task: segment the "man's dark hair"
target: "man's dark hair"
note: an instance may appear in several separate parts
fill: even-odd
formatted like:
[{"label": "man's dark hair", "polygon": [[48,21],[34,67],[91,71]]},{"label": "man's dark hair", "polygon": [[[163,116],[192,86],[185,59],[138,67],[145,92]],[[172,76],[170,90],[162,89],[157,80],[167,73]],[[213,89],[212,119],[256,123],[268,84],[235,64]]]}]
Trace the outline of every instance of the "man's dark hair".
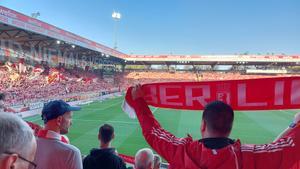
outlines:
[{"label": "man's dark hair", "polygon": [[101,141],[106,144],[107,143],[111,141],[114,133],[114,129],[111,125],[107,124],[102,125],[99,129],[99,134],[101,138]]},{"label": "man's dark hair", "polygon": [[230,105],[227,104],[221,101],[213,101],[205,106],[205,108],[203,112],[202,119],[206,122],[208,129],[219,134],[226,134],[230,132],[231,131],[234,118],[234,114],[233,110]]}]

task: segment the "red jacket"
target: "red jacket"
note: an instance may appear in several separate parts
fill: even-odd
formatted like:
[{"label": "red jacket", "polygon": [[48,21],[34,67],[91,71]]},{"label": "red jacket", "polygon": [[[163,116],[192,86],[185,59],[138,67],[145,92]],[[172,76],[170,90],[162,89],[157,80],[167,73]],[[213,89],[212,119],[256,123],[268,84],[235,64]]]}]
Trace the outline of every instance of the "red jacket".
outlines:
[{"label": "red jacket", "polygon": [[300,126],[299,124],[291,130],[288,135],[282,138],[275,142],[269,144],[259,145],[241,145],[241,149],[243,161],[243,168],[250,169],[300,169]]},{"label": "red jacket", "polygon": [[135,112],[140,123],[144,137],[150,146],[159,154],[168,161],[172,169],[289,169],[293,167],[295,169],[299,167],[300,151],[300,125],[296,126],[289,134],[286,138],[283,138],[276,142],[264,145],[241,145],[240,141],[238,140],[234,143],[220,149],[212,149],[205,147],[203,143],[199,141],[193,141],[191,137],[183,138],[178,138],[162,128],[158,122],[154,117],[146,102],[141,97],[134,101],[133,102],[131,95],[131,88],[127,91],[126,98],[126,102]]}]

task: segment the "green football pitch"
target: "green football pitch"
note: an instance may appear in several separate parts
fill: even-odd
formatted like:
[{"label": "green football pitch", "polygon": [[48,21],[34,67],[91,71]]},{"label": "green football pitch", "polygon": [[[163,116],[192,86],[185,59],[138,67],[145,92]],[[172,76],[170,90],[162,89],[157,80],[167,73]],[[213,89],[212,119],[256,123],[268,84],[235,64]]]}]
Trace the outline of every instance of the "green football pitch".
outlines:
[{"label": "green football pitch", "polygon": [[[115,138],[112,144],[116,148],[119,153],[130,155],[134,155],[139,148],[149,147],[142,135],[137,119],[131,119],[122,111],[121,107],[124,97],[120,97],[100,102],[95,102],[88,105],[84,105],[80,111],[74,113],[73,118],[73,124],[68,135],[71,143],[79,148],[83,154],[88,154],[89,150],[99,146],[99,143],[97,139],[97,133],[100,125],[106,123],[113,125],[115,129]],[[233,130],[231,138],[235,139],[239,138],[242,143],[264,144],[270,142],[289,125],[296,111],[296,110],[283,110],[279,111],[254,111],[235,112],[235,117]],[[153,111],[156,117],[163,127],[178,137],[186,137],[187,133],[191,134],[195,140],[200,138],[200,131],[201,111],[180,111],[176,110],[151,108]],[[38,115],[24,119],[36,123],[43,124],[39,115]]]}]

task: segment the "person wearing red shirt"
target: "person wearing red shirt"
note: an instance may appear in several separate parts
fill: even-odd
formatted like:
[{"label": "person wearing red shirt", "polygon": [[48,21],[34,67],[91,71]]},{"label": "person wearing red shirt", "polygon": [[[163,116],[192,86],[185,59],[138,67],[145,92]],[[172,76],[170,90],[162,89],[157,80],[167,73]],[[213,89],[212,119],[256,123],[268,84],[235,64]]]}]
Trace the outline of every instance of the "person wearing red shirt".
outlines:
[{"label": "person wearing red shirt", "polygon": [[172,169],[283,169],[298,168],[300,156],[300,113],[296,114],[294,121],[290,127],[274,142],[270,144],[260,145],[242,145],[239,140],[233,140],[229,138],[231,131],[234,118],[234,113],[231,107],[227,104],[220,101],[215,101],[206,105],[202,115],[201,130],[202,139],[198,140],[194,140],[189,136],[185,138],[178,138],[162,128],[158,121],[154,117],[143,97],[143,92],[140,85],[133,88],[129,88],[126,95],[126,101],[134,110],[141,126],[144,137],[150,146],[159,154],[168,161]]}]

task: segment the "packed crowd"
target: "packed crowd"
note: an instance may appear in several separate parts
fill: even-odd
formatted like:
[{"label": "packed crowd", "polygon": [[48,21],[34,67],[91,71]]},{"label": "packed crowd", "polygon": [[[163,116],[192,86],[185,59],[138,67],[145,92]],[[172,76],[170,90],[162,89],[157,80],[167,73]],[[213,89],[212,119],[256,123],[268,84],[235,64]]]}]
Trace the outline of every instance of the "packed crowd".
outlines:
[{"label": "packed crowd", "polygon": [[218,80],[228,80],[249,79],[254,79],[271,77],[292,76],[290,75],[260,75],[242,74],[239,72],[219,72],[205,71],[198,73],[200,72],[179,72],[181,71],[170,73],[172,72],[158,71],[137,71],[135,72],[128,72],[116,74],[115,77],[116,80],[120,86],[122,90],[126,90],[129,87],[136,84],[141,84],[161,82],[178,82],[182,81],[189,82],[203,81]]},{"label": "packed crowd", "polygon": [[86,71],[82,71],[74,69],[69,70],[61,68],[45,68],[41,66],[36,66],[24,65],[26,71],[20,72],[19,66],[8,62],[0,67],[0,91],[6,93],[7,97],[7,102],[13,105],[44,100],[47,100],[55,98],[63,98],[68,96],[72,96],[75,94],[79,94],[83,92],[95,92],[108,91],[115,87],[114,85],[105,81],[100,79],[97,75]]},{"label": "packed crowd", "polygon": [[242,74],[239,72],[222,72],[204,71],[199,73],[191,72],[176,72],[170,73],[172,72],[152,71],[143,72],[145,71],[141,72],[130,72],[123,75],[126,79],[138,80],[143,81],[155,81],[159,82],[164,81],[197,81],[218,80],[224,80],[245,79],[253,79],[270,77],[279,76],[288,76],[286,75],[266,75]]}]

